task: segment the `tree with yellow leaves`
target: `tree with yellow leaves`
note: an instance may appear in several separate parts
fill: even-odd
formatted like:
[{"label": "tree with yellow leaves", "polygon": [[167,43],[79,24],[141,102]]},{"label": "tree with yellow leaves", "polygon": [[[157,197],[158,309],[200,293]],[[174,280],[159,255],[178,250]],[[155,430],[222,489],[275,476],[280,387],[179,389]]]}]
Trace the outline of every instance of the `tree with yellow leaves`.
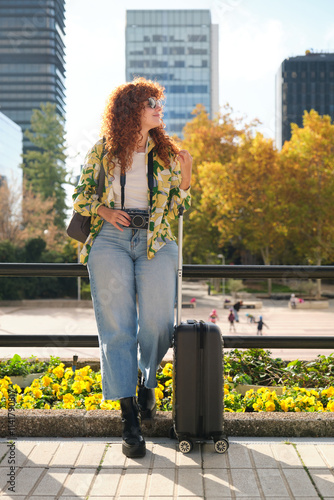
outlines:
[{"label": "tree with yellow leaves", "polygon": [[[285,202],[284,216],[286,223],[288,239],[293,242],[295,254],[299,263],[315,265],[320,265],[331,262],[334,257],[333,197],[334,193],[334,125],[331,121],[330,116],[320,116],[315,110],[305,111],[303,119],[303,127],[292,124],[292,138],[284,144],[281,154],[281,169],[287,180],[282,191]],[[320,279],[319,282],[318,295],[320,295]]]}]

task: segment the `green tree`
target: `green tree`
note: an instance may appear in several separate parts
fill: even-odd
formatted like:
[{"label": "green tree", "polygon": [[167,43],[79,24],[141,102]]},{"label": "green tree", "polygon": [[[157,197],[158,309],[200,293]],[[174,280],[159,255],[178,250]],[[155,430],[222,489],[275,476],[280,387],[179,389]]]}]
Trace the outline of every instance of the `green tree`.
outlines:
[{"label": "green tree", "polygon": [[66,157],[65,152],[66,147],[65,140],[64,119],[57,114],[55,105],[51,103],[42,103],[39,109],[34,109],[31,120],[31,129],[26,131],[25,135],[29,140],[33,146],[23,156],[23,173],[27,188],[36,194],[41,194],[43,199],[54,198],[54,204],[55,216],[54,221],[57,226],[63,228],[66,215],[66,192],[64,186],[66,180],[67,172],[65,166]]}]

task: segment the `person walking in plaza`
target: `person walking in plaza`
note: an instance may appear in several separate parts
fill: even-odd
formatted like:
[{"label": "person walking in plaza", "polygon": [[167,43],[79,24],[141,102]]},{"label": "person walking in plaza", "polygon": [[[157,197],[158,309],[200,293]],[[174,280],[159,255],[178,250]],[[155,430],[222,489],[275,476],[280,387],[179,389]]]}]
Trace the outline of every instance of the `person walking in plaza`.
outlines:
[{"label": "person walking in plaza", "polygon": [[233,306],[233,312],[235,317],[235,321],[238,322],[239,322],[239,311],[243,304],[243,301],[237,301]]},{"label": "person walking in plaza", "polygon": [[234,325],[235,318],[234,311],[233,313],[233,308],[230,308],[229,313],[228,320],[230,324],[229,327],[229,332],[233,331],[236,332],[235,323]]},{"label": "person walking in plaza", "polygon": [[261,315],[259,318],[259,321],[255,322],[257,323],[257,335],[261,335],[262,337],[262,332],[263,326],[267,326],[265,327],[269,328],[263,321],[263,319]]},{"label": "person walking in plaza", "polygon": [[[81,262],[88,266],[94,310],[98,328],[101,362],[103,400],[120,400],[123,428],[122,452],[128,457],[141,457],[145,455],[146,449],[140,426],[140,418],[150,417],[154,414],[156,379],[156,370],[171,344],[174,326],[174,308],[176,296],[177,260],[177,246],[169,221],[178,217],[178,210],[181,205],[186,209],[190,206],[190,191],[192,159],[188,151],[180,149],[165,131],[162,119],[164,88],[157,83],[143,78],[136,78],[131,82],[120,85],[111,92],[104,111],[102,123],[102,137],[88,152],[79,182],[73,196],[75,211],[85,216],[91,216],[90,233],[81,252]],[[100,200],[96,193],[101,167],[105,172],[104,189]],[[143,377],[136,397],[138,366]]]}]

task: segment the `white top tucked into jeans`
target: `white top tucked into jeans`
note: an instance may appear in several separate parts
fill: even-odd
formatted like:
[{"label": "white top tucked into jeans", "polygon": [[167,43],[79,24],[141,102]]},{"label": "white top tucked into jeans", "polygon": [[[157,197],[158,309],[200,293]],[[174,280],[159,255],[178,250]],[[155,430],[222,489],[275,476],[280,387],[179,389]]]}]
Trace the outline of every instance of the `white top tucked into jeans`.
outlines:
[{"label": "white top tucked into jeans", "polygon": [[[139,152],[141,153],[134,152],[132,166],[130,170],[126,172],[126,181],[124,193],[125,195],[125,199],[124,204],[126,209],[135,209],[148,210],[148,195],[147,166],[145,160],[145,152]],[[120,167],[116,166],[114,170],[114,177],[113,186],[115,205],[115,209],[121,209],[121,202]]]}]

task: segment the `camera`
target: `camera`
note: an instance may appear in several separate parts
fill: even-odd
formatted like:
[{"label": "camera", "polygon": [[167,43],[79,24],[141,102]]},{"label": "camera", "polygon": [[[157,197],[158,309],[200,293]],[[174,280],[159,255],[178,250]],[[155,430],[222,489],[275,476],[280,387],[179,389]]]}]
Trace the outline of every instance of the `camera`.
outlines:
[{"label": "camera", "polygon": [[129,228],[140,229],[148,229],[149,218],[149,214],[147,211],[141,210],[129,209],[127,210],[123,210],[130,216],[131,220],[129,227],[128,225]]}]

